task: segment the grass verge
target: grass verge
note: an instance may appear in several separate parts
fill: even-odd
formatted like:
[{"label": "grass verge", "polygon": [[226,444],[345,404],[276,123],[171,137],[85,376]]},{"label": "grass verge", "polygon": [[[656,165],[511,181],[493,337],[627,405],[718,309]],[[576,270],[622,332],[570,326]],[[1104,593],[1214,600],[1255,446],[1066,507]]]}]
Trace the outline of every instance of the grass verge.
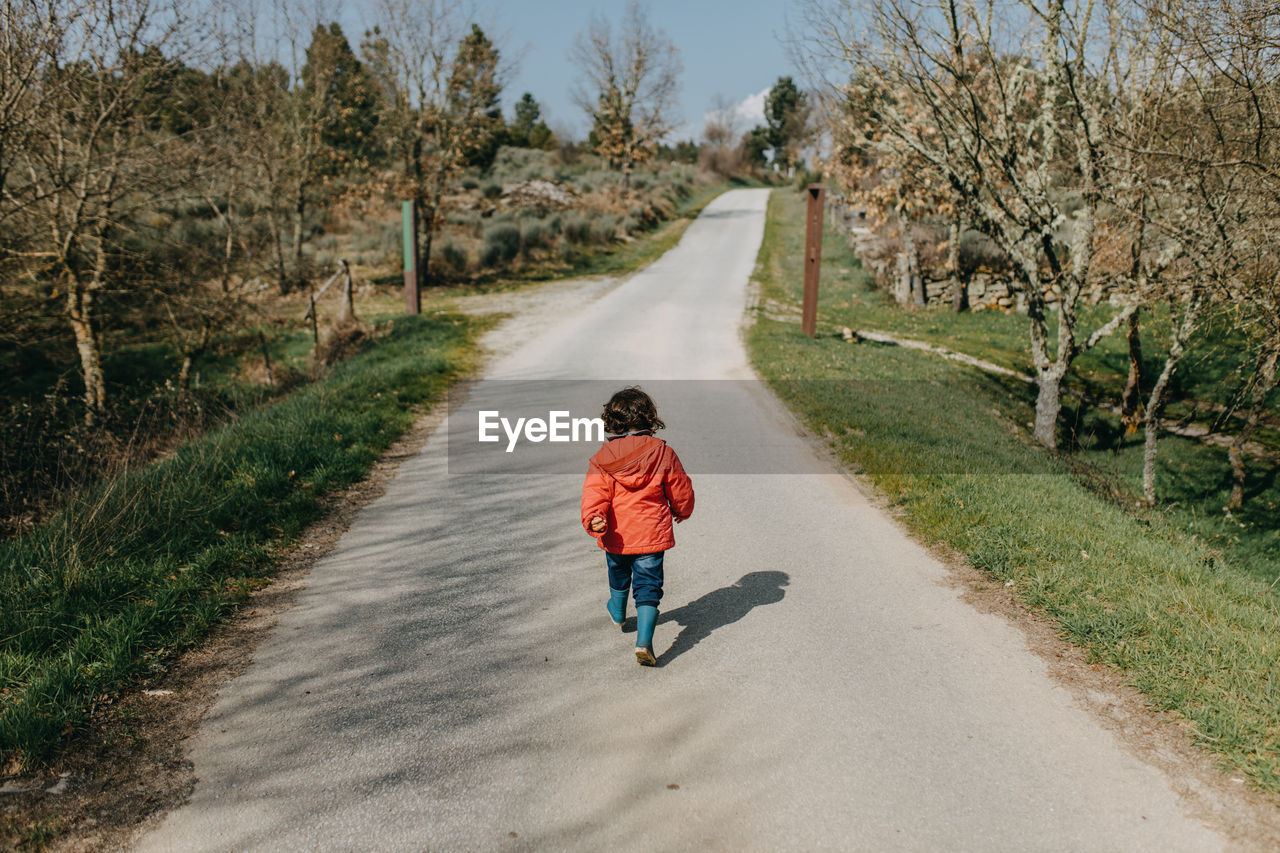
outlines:
[{"label": "grass verge", "polygon": [[[756,275],[762,302],[747,340],[756,369],[814,433],[827,435],[834,452],[849,468],[863,472],[898,507],[905,522],[922,540],[942,542],[966,556],[971,565],[1013,586],[1026,602],[1055,619],[1064,637],[1087,649],[1093,659],[1120,667],[1157,709],[1176,712],[1192,722],[1197,741],[1268,792],[1280,792],[1280,646],[1277,592],[1261,568],[1195,537],[1174,513],[1138,513],[1124,497],[1126,487],[1115,471],[1090,465],[1087,459],[1052,456],[1029,443],[1026,390],[924,353],[870,344],[850,344],[829,333],[810,339],[800,332],[798,306],[803,253],[803,217],[799,201],[784,189],[773,193]],[[887,312],[844,242],[829,232],[824,247],[819,330],[850,324],[849,312],[858,306]],[[991,317],[958,321],[974,327],[996,321]],[[1107,488],[1081,477],[1082,464]],[[960,348],[940,330],[943,344]],[[1108,499],[1107,490],[1116,488],[1121,499]]]},{"label": "grass verge", "polygon": [[86,721],[95,703],[122,690],[136,677],[158,669],[173,652],[197,641],[217,618],[268,577],[278,551],[324,511],[324,495],[359,480],[386,447],[443,394],[454,379],[473,365],[475,337],[482,322],[462,316],[437,314],[397,319],[365,350],[336,366],[329,375],[275,404],[258,409],[180,448],[172,456],[82,493],[35,531],[0,543],[0,753],[10,771],[37,764]]}]

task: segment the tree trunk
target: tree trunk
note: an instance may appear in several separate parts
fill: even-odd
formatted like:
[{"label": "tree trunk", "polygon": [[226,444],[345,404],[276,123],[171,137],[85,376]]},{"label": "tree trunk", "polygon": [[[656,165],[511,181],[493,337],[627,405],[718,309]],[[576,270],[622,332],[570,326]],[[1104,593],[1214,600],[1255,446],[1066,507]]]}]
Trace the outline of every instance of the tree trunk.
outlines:
[{"label": "tree trunk", "polygon": [[961,227],[958,219],[953,218],[949,230],[948,261],[951,273],[952,311],[957,314],[969,308],[967,276],[962,276],[960,268],[960,243]]},{"label": "tree trunk", "polygon": [[1142,419],[1138,413],[1141,402],[1141,364],[1140,311],[1136,310],[1128,319],[1127,337],[1129,360],[1129,369],[1125,387],[1122,395],[1121,406],[1122,412],[1121,417],[1126,436],[1135,433]]},{"label": "tree trunk", "polygon": [[1061,407],[1061,377],[1055,369],[1048,371],[1037,371],[1037,384],[1038,390],[1034,426],[1034,436],[1042,445],[1051,450],[1057,449],[1056,427]]},{"label": "tree trunk", "polygon": [[200,337],[196,345],[185,352],[182,364],[179,371],[178,382],[179,396],[184,398],[189,391],[191,372],[195,358],[203,354],[208,345],[211,330],[210,323],[206,320],[202,326]]},{"label": "tree trunk", "polygon": [[286,295],[290,292],[291,287],[284,256],[283,241],[279,222],[275,218],[274,212],[269,217],[273,238],[278,286],[282,295]]},{"label": "tree trunk", "polygon": [[909,217],[900,209],[898,213],[898,220],[904,263],[902,288],[903,296],[901,301],[913,300],[917,305],[925,304],[919,292],[924,290],[919,271],[919,255],[911,230],[911,223]]},{"label": "tree trunk", "polygon": [[1251,398],[1250,410],[1244,425],[1234,438],[1228,452],[1233,479],[1232,491],[1227,506],[1228,510],[1238,510],[1243,506],[1245,473],[1243,449],[1249,440],[1261,417],[1266,399],[1270,391],[1275,387],[1277,378],[1277,363],[1280,358],[1280,343],[1272,341],[1266,344],[1259,356]]},{"label": "tree trunk", "polygon": [[105,411],[106,401],[105,381],[93,315],[93,291],[70,277],[67,283],[67,316],[73,332],[76,346],[80,359],[85,389],[84,396],[86,405],[85,422],[87,426],[93,426],[98,416]]},{"label": "tree trunk", "polygon": [[1203,300],[1201,296],[1195,296],[1187,306],[1182,319],[1176,328],[1163,368],[1153,387],[1146,406],[1143,464],[1143,485],[1144,501],[1149,507],[1155,504],[1155,487],[1154,482],[1160,414],[1168,385],[1185,350],[1185,345],[1195,327]]},{"label": "tree trunk", "polygon": [[292,238],[291,249],[295,274],[301,269],[303,233],[305,210],[305,196],[303,187],[299,186],[295,199],[293,209]]}]

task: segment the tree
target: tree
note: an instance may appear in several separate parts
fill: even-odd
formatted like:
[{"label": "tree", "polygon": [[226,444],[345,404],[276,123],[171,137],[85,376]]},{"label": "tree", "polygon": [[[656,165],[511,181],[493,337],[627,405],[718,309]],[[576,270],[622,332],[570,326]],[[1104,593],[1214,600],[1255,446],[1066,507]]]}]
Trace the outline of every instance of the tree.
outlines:
[{"label": "tree", "polygon": [[[856,12],[845,2],[843,15],[818,10],[814,15],[822,48],[842,59],[851,74],[874,75],[881,90],[893,96],[882,100],[872,119],[885,129],[888,147],[913,154],[946,180],[969,222],[991,238],[1012,263],[1025,304],[1037,390],[1035,437],[1048,448],[1056,448],[1062,383],[1076,357],[1126,321],[1137,306],[1129,304],[1083,340],[1078,325],[1080,306],[1095,281],[1093,262],[1098,240],[1098,213],[1109,172],[1107,159],[1111,113],[1123,104],[1121,57],[1115,46],[1116,19],[1093,20],[1091,5],[1067,8],[1066,0],[1026,0],[1018,5],[1039,45],[1034,58],[1019,57],[1017,46],[1001,42],[1002,24],[1015,4],[989,0],[961,5],[945,0],[928,7],[899,0],[871,0]],[[864,14],[870,25],[868,39],[849,32],[844,22]],[[1057,305],[1056,340],[1050,340],[1049,303]]]},{"label": "tree", "polygon": [[530,92],[525,92],[514,107],[514,118],[507,128],[507,137],[510,144],[516,147],[531,148],[549,150],[555,146],[555,136],[541,117],[541,107]]},{"label": "tree", "polygon": [[744,164],[749,168],[757,172],[763,171],[767,164],[767,154],[770,148],[767,127],[758,125],[743,135],[740,142],[743,153]]},{"label": "tree", "polygon": [[114,282],[132,215],[172,190],[169,164],[182,138],[165,131],[159,101],[154,95],[172,75],[173,67],[162,52],[191,27],[181,6],[139,0],[5,5],[6,35],[38,48],[40,52],[4,76],[41,81],[22,97],[1,99],[12,127],[3,129],[24,143],[5,152],[3,196],[6,220],[20,220],[28,243],[14,258],[22,274],[36,280],[50,280],[63,297],[65,317],[74,340],[84,382],[85,423],[92,426],[107,410],[107,386],[102,357],[100,297]]},{"label": "tree", "polygon": [[281,214],[291,222],[291,275],[279,251],[278,275],[283,292],[302,282],[302,258],[307,212],[331,199],[335,189],[331,178],[362,158],[370,146],[372,132],[377,122],[375,93],[339,25],[333,22],[327,27],[318,24],[312,31],[310,44],[295,82],[288,91],[271,93],[281,107],[273,123],[279,148],[273,155],[278,165]]},{"label": "tree", "polygon": [[[1145,406],[1143,488],[1146,503],[1155,503],[1157,442],[1165,399],[1187,347],[1206,317],[1228,318],[1243,337],[1251,342],[1251,370],[1242,396],[1250,400],[1244,422],[1228,452],[1234,484],[1228,507],[1243,503],[1243,449],[1257,424],[1269,390],[1274,387],[1280,323],[1268,324],[1268,293],[1273,294],[1278,263],[1270,234],[1280,214],[1268,176],[1276,174],[1278,153],[1274,52],[1255,16],[1197,0],[1173,0],[1152,5],[1136,16],[1125,51],[1143,73],[1130,75],[1130,105],[1115,125],[1118,137],[1111,164],[1122,179],[1114,181],[1115,228],[1128,228],[1132,259],[1131,286],[1145,303],[1167,305],[1171,331],[1162,368],[1154,380]],[[1131,325],[1131,369],[1123,409],[1133,424],[1138,373],[1135,317]]]},{"label": "tree", "polygon": [[472,152],[483,145],[495,128],[494,108],[501,91],[498,51],[477,25],[463,32],[457,6],[446,0],[429,0],[424,5],[404,0],[382,0],[378,10],[379,24],[366,35],[362,51],[381,88],[381,126],[385,147],[400,166],[400,189],[410,198],[417,212],[421,235],[417,268],[423,276],[429,268],[433,235],[443,220],[445,191]]},{"label": "tree", "polygon": [[466,116],[474,136],[466,145],[465,162],[469,165],[488,170],[502,142],[505,129],[499,101],[502,88],[497,81],[498,51],[479,26],[472,24],[472,31],[462,40],[451,79],[452,101],[452,118],[456,120]]},{"label": "tree", "polygon": [[740,143],[742,131],[741,122],[736,105],[728,101],[721,95],[717,95],[706,118],[703,129],[703,142],[699,157],[701,164],[706,170],[725,177],[739,173],[743,167],[743,154]]},{"label": "tree", "polygon": [[367,158],[372,151],[378,116],[377,91],[338,23],[332,22],[326,27],[317,24],[300,74],[302,89],[318,108],[320,140],[332,153],[329,157],[334,169]]},{"label": "tree", "polygon": [[628,7],[617,36],[607,20],[593,17],[587,31],[578,35],[570,55],[581,71],[584,80],[574,88],[573,99],[593,120],[591,136],[596,151],[624,174],[624,186],[628,186],[632,168],[652,157],[660,140],[676,126],[675,107],[682,67],[677,49],[664,32],[652,29],[637,0]]},{"label": "tree", "polygon": [[809,115],[808,97],[797,86],[791,76],[781,76],[767,94],[764,103],[764,108],[769,146],[774,151],[773,166],[790,176],[799,158],[799,150],[807,140],[807,126]]}]

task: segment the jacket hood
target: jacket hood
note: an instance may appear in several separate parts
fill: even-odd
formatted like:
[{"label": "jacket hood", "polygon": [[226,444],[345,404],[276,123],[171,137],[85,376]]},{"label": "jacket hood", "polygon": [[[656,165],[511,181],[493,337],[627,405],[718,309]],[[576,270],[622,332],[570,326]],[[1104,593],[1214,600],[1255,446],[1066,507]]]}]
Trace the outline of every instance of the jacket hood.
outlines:
[{"label": "jacket hood", "polygon": [[649,435],[631,435],[609,441],[590,459],[593,463],[628,489],[635,489],[647,483],[657,475],[666,442]]}]

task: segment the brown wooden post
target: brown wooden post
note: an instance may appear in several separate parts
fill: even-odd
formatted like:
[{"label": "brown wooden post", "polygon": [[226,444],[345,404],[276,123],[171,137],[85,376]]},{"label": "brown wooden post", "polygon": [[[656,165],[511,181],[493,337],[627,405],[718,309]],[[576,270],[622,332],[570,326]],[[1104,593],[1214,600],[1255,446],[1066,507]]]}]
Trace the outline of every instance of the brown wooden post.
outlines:
[{"label": "brown wooden post", "polygon": [[353,281],[348,262],[344,259],[339,259],[340,270],[344,276],[343,302],[338,325],[346,325],[357,321],[354,309]]},{"label": "brown wooden post", "polygon": [[823,221],[823,210],[825,191],[823,184],[809,184],[808,191],[806,240],[802,321],[802,331],[811,338],[815,336]]},{"label": "brown wooden post", "polygon": [[419,277],[417,268],[418,254],[418,227],[416,206],[413,201],[403,201],[402,206],[403,235],[404,280],[405,314],[417,314],[421,311]]}]

